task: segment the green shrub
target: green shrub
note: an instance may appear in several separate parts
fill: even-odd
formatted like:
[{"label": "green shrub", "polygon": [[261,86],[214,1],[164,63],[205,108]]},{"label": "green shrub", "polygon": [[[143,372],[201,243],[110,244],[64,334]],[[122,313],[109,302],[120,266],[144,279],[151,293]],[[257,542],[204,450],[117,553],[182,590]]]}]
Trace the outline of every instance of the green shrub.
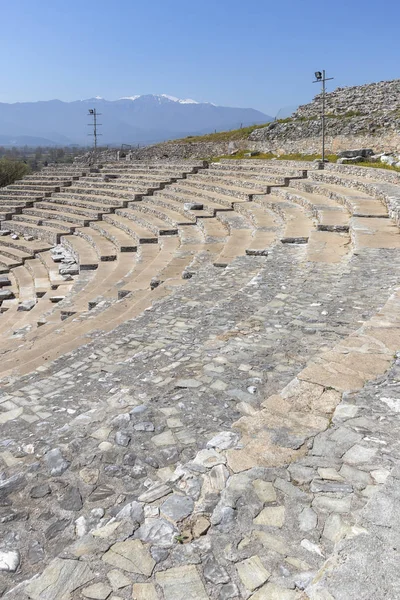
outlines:
[{"label": "green shrub", "polygon": [[0,158],[0,187],[3,187],[9,185],[22,178],[30,172],[29,166],[25,163],[21,161],[4,158]]}]

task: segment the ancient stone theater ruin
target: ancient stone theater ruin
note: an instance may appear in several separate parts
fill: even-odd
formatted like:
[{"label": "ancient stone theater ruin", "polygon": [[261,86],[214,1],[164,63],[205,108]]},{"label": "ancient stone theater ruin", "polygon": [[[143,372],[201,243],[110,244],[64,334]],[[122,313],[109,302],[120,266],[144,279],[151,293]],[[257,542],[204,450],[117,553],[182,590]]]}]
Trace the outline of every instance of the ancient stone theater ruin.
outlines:
[{"label": "ancient stone theater ruin", "polygon": [[400,306],[400,173],[394,170],[290,160],[128,160],[48,167],[0,190],[1,344],[0,349],[1,497],[0,591],[7,600],[229,600],[331,600],[400,598],[399,561],[399,516]]}]

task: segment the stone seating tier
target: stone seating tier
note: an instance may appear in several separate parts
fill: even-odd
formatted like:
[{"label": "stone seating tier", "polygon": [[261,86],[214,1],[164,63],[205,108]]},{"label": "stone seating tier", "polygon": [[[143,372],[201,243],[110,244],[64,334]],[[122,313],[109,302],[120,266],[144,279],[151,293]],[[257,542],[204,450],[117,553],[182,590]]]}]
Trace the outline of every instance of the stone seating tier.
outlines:
[{"label": "stone seating tier", "polygon": [[[396,436],[399,329],[399,234],[396,209],[397,183],[355,170],[315,169],[316,165],[281,161],[234,161],[211,165],[195,164],[121,163],[106,165],[26,208],[1,224],[0,255],[10,294],[0,305],[1,361],[0,426],[4,427],[0,485],[4,544],[0,550],[0,588],[10,600],[58,600],[63,597],[175,600],[191,595],[197,599],[290,600],[396,596],[397,556],[393,549],[398,529],[394,516],[398,492]],[[79,274],[63,277],[50,249],[59,242],[79,264]],[[359,565],[369,563],[385,574],[376,583]],[[103,182],[103,172],[121,177]],[[135,199],[124,196],[132,184]],[[101,194],[87,192],[94,184]]]}]

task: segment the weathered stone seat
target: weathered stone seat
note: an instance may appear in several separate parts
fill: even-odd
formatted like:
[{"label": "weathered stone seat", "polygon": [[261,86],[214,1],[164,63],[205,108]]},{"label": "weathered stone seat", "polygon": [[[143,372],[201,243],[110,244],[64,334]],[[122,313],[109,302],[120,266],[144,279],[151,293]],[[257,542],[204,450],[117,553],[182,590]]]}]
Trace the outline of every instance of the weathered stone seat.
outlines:
[{"label": "weathered stone seat", "polygon": [[66,209],[62,210],[57,210],[53,209],[47,210],[43,208],[40,202],[40,208],[35,207],[33,208],[23,209],[22,215],[18,216],[18,220],[22,221],[25,216],[30,217],[36,217],[38,221],[45,223],[46,222],[54,222],[54,226],[68,226],[72,231],[74,227],[88,225],[92,217],[93,220],[93,215],[85,216],[81,214],[73,213],[68,212]]},{"label": "weathered stone seat", "polygon": [[[129,200],[125,198],[120,198],[117,196],[110,196],[105,193],[102,195],[95,195],[87,194],[86,191],[76,191],[75,188],[71,187],[63,194],[56,194],[54,198],[57,203],[62,204],[64,203],[73,205],[73,202],[83,203],[87,206],[93,205],[95,207],[104,206],[106,211],[108,207],[115,208],[113,207],[125,206]],[[135,199],[133,194],[131,199]]]},{"label": "weathered stone seat", "polygon": [[[153,232],[156,236],[163,235],[172,235],[177,234],[177,225],[172,225],[166,221],[150,213],[137,210],[133,208],[116,209],[116,216],[122,217],[126,220],[134,222],[136,228],[137,225],[145,230]],[[114,218],[107,215],[106,218],[108,220]]]},{"label": "weathered stone seat", "polygon": [[277,212],[281,217],[284,223],[284,230],[281,239],[281,243],[306,243],[312,230],[314,229],[314,224],[312,218],[312,214],[296,204],[288,201],[273,193],[266,195],[260,195],[255,198],[256,203]]},{"label": "weathered stone seat", "polygon": [[142,201],[128,204],[127,208],[133,211],[137,211],[146,215],[153,215],[162,221],[168,223],[175,229],[182,225],[187,225],[196,223],[197,214],[193,211],[177,211],[172,208],[159,204],[151,197],[144,197]]},{"label": "weathered stone seat", "polygon": [[350,215],[346,207],[330,197],[319,194],[317,189],[313,194],[302,189],[292,188],[274,189],[274,195],[303,206],[315,216],[318,222],[317,228],[320,230],[331,231],[348,231]]},{"label": "weathered stone seat", "polygon": [[87,203],[83,206],[77,206],[76,204],[67,202],[66,203],[56,202],[57,198],[55,199],[51,198],[50,201],[42,201],[40,204],[40,210],[54,211],[56,213],[63,212],[68,213],[71,215],[84,216],[95,220],[100,219],[103,212],[109,212],[111,208],[104,205],[98,205],[90,203]]},{"label": "weathered stone seat", "polygon": [[[75,236],[78,236],[86,240],[93,248],[99,260],[103,262],[116,260],[118,252],[120,252],[119,248],[111,241],[100,232],[90,227],[86,227],[82,228],[75,229]],[[67,242],[69,240],[65,238]]]},{"label": "weathered stone seat", "polygon": [[[302,191],[307,191],[317,197],[318,195],[327,197],[346,207],[349,212],[354,216],[364,216],[387,217],[388,213],[386,207],[377,199],[372,196],[351,188],[351,181],[349,181],[347,186],[343,185],[337,185],[323,182],[319,180],[316,181],[308,180],[299,182],[291,182],[291,186]],[[312,177],[312,171],[309,176]]]},{"label": "weathered stone seat", "polygon": [[104,215],[103,217],[103,221],[123,230],[126,233],[138,244],[149,243],[157,243],[157,235],[151,230],[144,227],[140,224],[125,216],[115,213],[116,214]]},{"label": "weathered stone seat", "polygon": [[97,253],[91,244],[82,237],[73,235],[66,236],[62,236],[60,242],[72,255],[79,266],[80,270],[94,270],[98,268],[99,258]]},{"label": "weathered stone seat", "polygon": [[133,239],[131,235],[127,234],[124,230],[117,226],[104,220],[101,221],[93,222],[90,225],[93,230],[97,231],[106,239],[112,242],[119,252],[123,253],[128,252],[136,252],[138,243],[137,239]]},{"label": "weathered stone seat", "polygon": [[232,199],[220,196],[220,202],[217,197],[215,200],[211,197],[209,198],[202,196],[201,200],[193,196],[190,190],[181,187],[177,184],[173,184],[165,188],[161,191],[156,191],[152,197],[156,202],[159,197],[167,199],[171,199],[182,204],[197,204],[199,203],[203,205],[203,209],[205,213],[213,216],[216,210],[232,210]]}]

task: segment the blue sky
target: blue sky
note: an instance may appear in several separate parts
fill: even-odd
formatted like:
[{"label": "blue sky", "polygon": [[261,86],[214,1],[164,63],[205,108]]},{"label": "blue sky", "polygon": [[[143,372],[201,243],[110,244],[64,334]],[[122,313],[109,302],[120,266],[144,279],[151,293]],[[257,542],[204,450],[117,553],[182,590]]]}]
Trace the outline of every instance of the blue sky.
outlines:
[{"label": "blue sky", "polygon": [[336,77],[329,88],[400,77],[399,45],[400,2],[388,0],[381,5],[375,0],[325,2],[321,0],[252,0],[146,0],[96,0],[55,0],[45,2],[37,0],[0,0],[2,31],[0,38],[1,73],[0,102],[36,101],[56,98],[67,101],[92,97],[98,95],[110,99],[144,93],[161,93],[229,106],[253,107],[275,116],[281,107],[308,102],[318,90],[312,83],[314,71],[325,68],[328,75]]}]

